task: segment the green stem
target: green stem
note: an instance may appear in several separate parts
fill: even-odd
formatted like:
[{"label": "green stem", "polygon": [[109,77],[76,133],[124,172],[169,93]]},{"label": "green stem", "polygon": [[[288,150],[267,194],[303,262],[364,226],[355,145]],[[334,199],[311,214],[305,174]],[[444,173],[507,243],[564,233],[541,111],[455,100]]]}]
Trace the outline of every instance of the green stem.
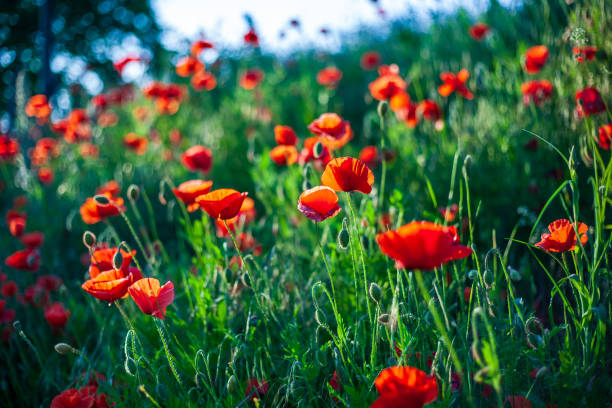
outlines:
[{"label": "green stem", "polygon": [[175,378],[178,383],[181,390],[184,394],[183,386],[180,378],[177,371],[171,354],[168,347],[167,341],[166,341],[163,329],[163,324],[157,321],[157,318],[153,318],[155,319],[155,324],[157,328],[159,335],[163,345],[164,350],[172,372]]}]

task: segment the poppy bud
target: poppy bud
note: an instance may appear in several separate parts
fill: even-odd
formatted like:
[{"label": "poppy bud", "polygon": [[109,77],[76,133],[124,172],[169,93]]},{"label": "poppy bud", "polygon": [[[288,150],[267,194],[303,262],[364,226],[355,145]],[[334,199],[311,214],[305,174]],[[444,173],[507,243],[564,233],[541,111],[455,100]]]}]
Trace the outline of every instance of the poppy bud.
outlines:
[{"label": "poppy bud", "polygon": [[231,268],[226,268],[225,271],[225,278],[227,282],[229,282],[233,281],[234,276],[233,272]]},{"label": "poppy bud", "polygon": [[249,274],[245,272],[242,276],[241,279],[243,283],[246,287],[250,287],[251,285],[251,280]]},{"label": "poppy bud", "polygon": [[389,106],[386,100],[381,100],[378,105],[377,110],[379,117],[384,118],[386,115],[388,111]]},{"label": "poppy bud", "polygon": [[309,190],[312,188],[312,185],[308,179],[305,179],[303,182],[302,187],[304,191]]},{"label": "poppy bud", "polygon": [[487,288],[491,288],[494,282],[494,277],[493,273],[489,270],[488,269],[484,271],[483,278],[484,284]]},{"label": "poppy bud", "polygon": [[313,148],[313,154],[315,159],[320,159],[323,154],[324,148],[323,144],[319,141],[318,141]]},{"label": "poppy bud", "polygon": [[20,321],[18,320],[17,320],[13,322],[13,327],[16,331],[21,332],[22,330],[22,326]]},{"label": "poppy bud", "polygon": [[99,204],[102,205],[106,205],[110,204],[110,201],[106,196],[102,195],[96,195],[92,198]]},{"label": "poppy bud", "polygon": [[65,343],[59,343],[54,346],[55,351],[59,354],[62,355],[66,355],[74,352],[75,350],[73,347]]},{"label": "poppy bud", "polygon": [[238,382],[235,376],[231,375],[228,380],[227,383],[227,387],[228,393],[232,394],[236,394],[239,391]]},{"label": "poppy bud", "polygon": [[520,281],[522,277],[520,272],[517,270],[511,267],[508,267],[509,275],[512,281]]},{"label": "poppy bud", "polygon": [[471,155],[467,155],[464,160],[464,167],[468,169],[471,168],[473,160]]},{"label": "poppy bud", "polygon": [[365,234],[361,236],[361,242],[363,247],[365,251],[368,251],[370,246],[370,241],[368,237]]},{"label": "poppy bud", "polygon": [[118,251],[114,254],[112,261],[113,265],[113,268],[117,270],[121,269],[121,267],[123,263],[123,257],[120,250],[116,250]]},{"label": "poppy bud", "polygon": [[350,237],[347,226],[348,222],[347,218],[345,216],[343,220],[343,225],[337,237],[338,245],[342,250],[346,250],[348,247],[350,239]]},{"label": "poppy bud", "polygon": [[320,326],[325,326],[326,324],[326,316],[324,312],[319,309],[316,309],[315,314],[315,319]]},{"label": "poppy bud", "polygon": [[379,315],[378,320],[379,323],[383,325],[388,325],[390,321],[390,315],[386,313],[384,314]]},{"label": "poppy bud", "polygon": [[128,198],[132,201],[136,201],[139,197],[139,193],[140,193],[139,187],[133,184],[128,187],[127,194]]},{"label": "poppy bud", "polygon": [[536,379],[540,379],[542,377],[547,373],[548,373],[549,369],[545,366],[544,366],[539,369],[538,370],[536,374]]},{"label": "poppy bud", "polygon": [[95,245],[96,241],[96,237],[93,233],[89,231],[85,231],[83,235],[83,241],[84,245],[88,248],[92,248]]},{"label": "poppy bud", "polygon": [[372,299],[378,304],[380,301],[382,297],[382,290],[380,286],[374,282],[373,281],[370,285],[369,290],[369,294]]},{"label": "poppy bud", "polygon": [[478,278],[478,271],[473,269],[468,272],[468,275],[467,275],[470,280],[474,280]]}]

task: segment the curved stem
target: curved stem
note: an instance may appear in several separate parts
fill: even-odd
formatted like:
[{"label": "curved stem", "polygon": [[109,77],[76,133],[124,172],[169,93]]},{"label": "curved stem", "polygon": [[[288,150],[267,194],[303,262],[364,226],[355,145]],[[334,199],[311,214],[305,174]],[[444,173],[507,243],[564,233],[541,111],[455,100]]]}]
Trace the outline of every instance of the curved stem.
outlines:
[{"label": "curved stem", "polygon": [[[359,239],[359,234],[356,217],[351,201],[350,194],[346,191],[346,195],[351,213],[353,222],[354,232],[353,236],[351,239],[351,245],[356,245],[359,249],[363,275],[364,287],[364,292],[366,300],[368,315],[371,326],[373,324],[372,315],[368,292],[367,278],[364,258],[362,245]],[[357,243],[354,242],[357,241]]]}]

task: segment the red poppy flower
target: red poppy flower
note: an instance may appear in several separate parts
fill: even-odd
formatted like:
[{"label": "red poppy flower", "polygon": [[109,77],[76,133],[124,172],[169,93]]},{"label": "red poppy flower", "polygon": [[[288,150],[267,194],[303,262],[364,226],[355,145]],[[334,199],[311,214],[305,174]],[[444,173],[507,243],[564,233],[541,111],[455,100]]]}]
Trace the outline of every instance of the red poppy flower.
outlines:
[{"label": "red poppy flower", "polygon": [[6,221],[9,227],[10,234],[16,237],[20,237],[23,233],[25,229],[26,223],[27,214],[14,210],[8,210],[6,216]]},{"label": "red poppy flower", "polygon": [[130,132],[130,133],[126,134],[124,138],[124,145],[134,152],[138,155],[143,155],[146,153],[148,145],[148,140],[146,137],[140,136],[134,133]]},{"label": "red poppy flower", "polygon": [[275,139],[276,143],[280,145],[295,145],[297,142],[297,136],[294,130],[289,126],[276,125],[274,129]]},{"label": "red poppy flower", "polygon": [[442,216],[443,216],[445,221],[449,222],[453,222],[455,219],[456,215],[458,211],[458,205],[456,204],[452,204],[449,208],[445,207],[439,207],[439,211]]},{"label": "red poppy flower", "polygon": [[82,285],[82,289],[94,297],[103,301],[112,302],[127,296],[128,288],[135,282],[142,278],[141,272],[136,268],[129,268],[129,272],[126,273],[119,269],[114,269],[102,272],[94,278],[87,281]]},{"label": "red poppy flower", "polygon": [[113,198],[109,193],[105,193],[95,197],[105,197],[100,199],[88,197],[86,201],[80,208],[80,213],[84,222],[88,224],[95,224],[109,217],[118,215],[125,210],[123,198]]},{"label": "red poppy flower", "polygon": [[526,397],[519,395],[515,396],[508,396],[505,401],[506,402],[512,407],[510,408],[531,408],[532,406],[530,402]]},{"label": "red poppy flower", "polygon": [[1,295],[5,298],[10,298],[14,296],[18,291],[18,287],[15,281],[8,281],[4,283],[0,289],[0,295]]},{"label": "red poppy flower", "polygon": [[440,76],[441,80],[445,83],[438,87],[438,91],[441,96],[446,97],[455,91],[465,98],[469,100],[473,99],[473,95],[471,91],[465,86],[465,83],[469,77],[469,73],[466,69],[462,69],[456,74],[449,72],[443,72]]},{"label": "red poppy flower", "polygon": [[290,165],[296,163],[298,158],[298,154],[297,150],[295,146],[285,145],[279,145],[270,150],[270,158],[278,165],[283,166]]},{"label": "red poppy flower", "polygon": [[245,398],[249,397],[251,401],[256,398],[260,399],[268,392],[269,388],[267,381],[263,380],[259,380],[255,378],[252,378],[247,381],[247,386],[245,394]]},{"label": "red poppy flower", "polygon": [[152,278],[143,278],[132,284],[128,289],[129,294],[139,307],[143,313],[155,316],[163,320],[165,319],[166,310],[167,306],[173,302],[174,298],[174,287],[172,282],[168,282],[160,287],[159,280]]},{"label": "red poppy flower", "polygon": [[381,56],[379,52],[375,51],[367,51],[361,56],[360,63],[363,70],[370,71],[376,69],[381,62]]},{"label": "red poppy flower", "polygon": [[257,47],[259,46],[259,40],[258,36],[255,31],[254,28],[250,28],[250,29],[244,36],[244,40],[245,44]]},{"label": "red poppy flower", "polygon": [[213,48],[213,44],[209,42],[202,40],[198,40],[200,41],[196,41],[192,44],[190,49],[192,56],[196,57],[200,56],[199,55],[203,50]]},{"label": "red poppy flower", "polygon": [[308,128],[312,133],[321,137],[321,142],[331,150],[340,148],[350,141],[354,135],[348,121],[344,121],[340,116],[334,113],[323,113],[320,117],[309,124]]},{"label": "red poppy flower", "polygon": [[36,282],[36,286],[46,291],[50,291],[51,292],[57,290],[62,283],[62,279],[55,275],[42,275],[37,278]]},{"label": "red poppy flower", "polygon": [[390,408],[395,407],[420,408],[436,400],[438,395],[437,383],[435,377],[430,377],[424,372],[414,367],[404,366],[397,366],[384,369],[375,380],[375,384],[379,394],[379,398],[369,408]]},{"label": "red poppy flower", "polygon": [[534,46],[528,49],[525,54],[525,69],[528,74],[535,74],[541,71],[541,70],[546,63],[549,57],[549,51],[547,47],[543,45],[537,45],[539,46]]},{"label": "red poppy flower", "polygon": [[322,175],[321,180],[322,185],[328,186],[336,191],[343,191],[348,192],[355,191],[359,191],[365,194],[369,194],[372,189],[372,185],[374,181],[374,176],[371,170],[361,160],[350,157],[342,157],[331,160],[327,165]]},{"label": "red poppy flower", "polygon": [[341,208],[338,204],[338,198],[334,190],[326,186],[318,186],[305,191],[299,196],[297,209],[309,219],[316,222],[320,222],[336,215],[340,212]]},{"label": "red poppy flower", "polygon": [[173,189],[174,194],[187,205],[187,209],[190,213],[200,208],[196,200],[197,197],[209,193],[213,183],[212,181],[208,181],[196,179],[197,180],[192,180],[181,183],[178,187]]},{"label": "red poppy flower", "polygon": [[201,171],[204,173],[208,173],[212,165],[213,158],[211,150],[201,145],[197,145],[192,147],[185,151],[181,157],[181,161],[189,170],[194,171]]},{"label": "red poppy flower", "polygon": [[196,58],[192,56],[185,56],[179,60],[176,66],[176,72],[178,76],[184,77],[188,77],[192,75],[201,70],[204,70],[205,66]]},{"label": "red poppy flower", "polygon": [[241,193],[232,189],[218,189],[196,198],[196,201],[201,208],[209,214],[212,218],[217,219],[226,220],[237,216],[248,193]]},{"label": "red poppy flower", "polygon": [[32,272],[34,272],[38,270],[40,266],[40,252],[36,249],[31,249],[26,249],[17,251],[5,259],[6,265],[14,269],[21,270],[26,270]]},{"label": "red poppy flower", "polygon": [[577,104],[576,110],[580,118],[603,112],[606,110],[606,106],[597,88],[593,87],[590,87],[577,91],[575,95],[575,99]]},{"label": "red poppy flower", "polygon": [[121,190],[121,187],[116,180],[110,180],[97,188],[95,191],[97,195],[105,195],[103,194],[108,193],[113,197],[114,197],[118,196]]},{"label": "red poppy flower", "polygon": [[54,178],[54,173],[50,168],[46,167],[43,167],[37,170],[37,177],[40,183],[44,185],[49,185],[53,182]]},{"label": "red poppy flower", "polygon": [[51,403],[50,408],[92,408],[94,405],[94,398],[85,390],[78,390],[73,388],[65,391],[58,395],[53,399]]},{"label": "red poppy flower", "polygon": [[[248,223],[254,220],[256,216],[255,204],[253,199],[246,197],[243,202],[238,213],[235,217],[225,220],[225,222],[229,228],[232,232],[236,232],[237,228],[241,228]],[[228,237],[229,233],[224,224],[222,220],[216,220],[215,222],[217,229],[217,236],[222,237]]]},{"label": "red poppy flower", "polygon": [[42,123],[46,122],[49,117],[51,113],[51,106],[48,102],[47,96],[40,94],[30,97],[25,107],[25,112],[27,116],[31,117],[35,117]]},{"label": "red poppy flower", "polygon": [[94,144],[86,142],[84,142],[79,145],[78,150],[79,154],[84,158],[88,157],[93,158],[97,158],[99,154],[99,150],[98,146],[94,145]]},{"label": "red poppy flower", "polygon": [[599,145],[602,149],[609,150],[610,150],[612,138],[612,124],[605,124],[599,128]]},{"label": "red poppy flower", "polygon": [[[100,273],[110,271],[114,269],[113,260],[118,250],[117,248],[105,248],[101,249],[96,249],[91,256],[89,270],[90,279],[95,279]],[[136,251],[127,252],[122,249],[121,248],[122,262],[120,269],[125,274],[129,274],[129,268],[132,260],[136,253]]]},{"label": "red poppy flower", "polygon": [[[560,219],[551,223],[548,227],[549,233],[545,233],[541,235],[541,241],[535,244],[537,246],[549,252],[565,252],[574,250],[576,246],[577,240],[576,232],[574,227],[568,219]],[[587,232],[589,227],[583,223],[578,223],[578,233],[583,246],[588,240]]]},{"label": "red poppy flower", "polygon": [[399,68],[396,64],[386,65],[384,64],[379,66],[377,71],[379,75],[379,76],[394,75],[399,75]]},{"label": "red poppy flower", "polygon": [[373,98],[379,100],[387,100],[398,93],[405,92],[407,85],[405,81],[397,74],[388,74],[379,77],[374,81],[369,84],[369,89]]},{"label": "red poppy flower", "polygon": [[486,35],[490,32],[490,27],[486,24],[482,22],[478,22],[478,23],[473,24],[468,30],[469,35],[474,39],[478,41],[482,41]]},{"label": "red poppy flower", "polygon": [[329,148],[325,144],[321,143],[323,145],[321,152],[319,156],[315,157],[314,148],[317,144],[322,138],[315,136],[316,137],[311,137],[304,140],[304,146],[300,153],[298,157],[298,163],[303,164],[313,161],[318,165],[322,165],[325,166],[332,158]]},{"label": "red poppy flower", "polygon": [[195,73],[191,80],[191,84],[194,90],[199,91],[205,90],[209,91],[213,90],[216,86],[217,82],[215,76],[211,73],[207,71],[202,70]]},{"label": "red poppy flower", "polygon": [[9,162],[13,160],[17,155],[19,151],[19,145],[16,139],[11,138],[6,135],[0,135],[0,160],[2,161]]},{"label": "red poppy flower", "polygon": [[534,81],[529,81],[521,85],[521,91],[523,94],[523,99],[524,105],[528,105],[532,101],[537,107],[543,102],[551,97],[553,90],[553,86],[551,82],[547,80],[532,80]]},{"label": "red poppy flower", "polygon": [[407,93],[403,92],[399,92],[392,96],[390,100],[389,105],[390,109],[396,114],[397,119],[406,123],[408,127],[413,128],[417,125],[418,121],[417,112],[417,105],[411,101],[410,97]]},{"label": "red poppy flower", "polygon": [[38,140],[34,148],[29,151],[28,154],[32,161],[32,165],[37,166],[41,166],[46,165],[50,157],[58,157],[60,152],[59,146],[57,140],[52,138],[43,138]]},{"label": "red poppy flower", "polygon": [[68,319],[71,314],[69,310],[65,308],[61,302],[56,302],[47,308],[46,308],[44,316],[47,321],[52,327],[56,329],[60,329],[64,327],[67,323]]},{"label": "red poppy flower", "polygon": [[381,160],[378,150],[376,146],[365,146],[361,151],[359,155],[359,159],[366,164],[368,168],[373,168],[377,167]]},{"label": "red poppy flower", "polygon": [[395,230],[391,230],[377,235],[376,240],[382,252],[389,257],[395,260],[397,268],[429,270],[436,268],[447,262],[468,257],[472,252],[471,248],[459,245],[459,238],[455,227],[447,227],[424,221],[413,221]]},{"label": "red poppy flower", "polygon": [[134,62],[138,62],[142,59],[138,56],[133,55],[129,55],[113,63],[113,68],[121,75],[124,69],[129,63]]},{"label": "red poppy flower", "polygon": [[22,235],[20,238],[21,243],[28,248],[38,248],[42,246],[44,239],[44,234],[41,232],[35,231],[37,232],[33,232],[26,234]]},{"label": "red poppy flower", "polygon": [[262,82],[264,78],[264,73],[262,70],[255,68],[249,69],[242,73],[239,80],[239,83],[241,87],[247,90],[251,90],[258,86]]},{"label": "red poppy flower", "polygon": [[317,77],[317,82],[321,85],[326,87],[329,89],[335,89],[342,78],[342,71],[335,67],[331,66],[323,69],[318,72]]},{"label": "red poppy flower", "polygon": [[14,309],[0,309],[0,324],[10,323],[14,321],[16,313]]},{"label": "red poppy flower", "polygon": [[440,108],[437,103],[431,100],[424,100],[418,104],[417,108],[417,112],[422,115],[424,119],[434,122],[438,121],[441,117],[441,112]]},{"label": "red poppy flower", "polygon": [[597,52],[597,48],[593,46],[574,46],[572,52],[578,62],[590,61],[594,61]]},{"label": "red poppy flower", "polygon": [[89,117],[84,109],[75,109],[69,113],[68,117],[52,124],[52,130],[57,133],[62,135],[67,143],[73,143],[91,139],[91,130]]}]

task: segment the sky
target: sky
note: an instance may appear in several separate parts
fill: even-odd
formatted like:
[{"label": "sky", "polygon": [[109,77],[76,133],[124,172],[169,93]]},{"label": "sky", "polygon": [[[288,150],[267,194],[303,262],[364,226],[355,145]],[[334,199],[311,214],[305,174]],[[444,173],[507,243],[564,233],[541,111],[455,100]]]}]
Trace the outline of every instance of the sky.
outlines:
[{"label": "sky", "polygon": [[[418,18],[426,20],[430,10],[452,11],[461,6],[475,14],[486,9],[488,5],[488,0],[379,0],[375,2],[368,0],[151,0],[159,22],[166,31],[162,40],[168,48],[178,50],[184,45],[184,38],[199,39],[202,35],[213,43],[225,46],[238,46],[242,44],[242,37],[248,30],[248,25],[244,17],[246,12],[251,15],[260,38],[261,45],[264,50],[281,52],[295,47],[315,44],[324,48],[333,48],[337,45],[339,32],[349,32],[361,25],[379,26],[384,27],[385,22],[398,17],[406,16],[411,9]],[[299,19],[301,34],[288,23],[293,19]],[[323,27],[330,29],[331,35],[322,37],[319,30]],[[517,0],[501,0],[501,4],[508,5]],[[285,39],[278,38],[281,31],[285,32]],[[384,10],[384,15],[379,14],[379,9]]]}]

